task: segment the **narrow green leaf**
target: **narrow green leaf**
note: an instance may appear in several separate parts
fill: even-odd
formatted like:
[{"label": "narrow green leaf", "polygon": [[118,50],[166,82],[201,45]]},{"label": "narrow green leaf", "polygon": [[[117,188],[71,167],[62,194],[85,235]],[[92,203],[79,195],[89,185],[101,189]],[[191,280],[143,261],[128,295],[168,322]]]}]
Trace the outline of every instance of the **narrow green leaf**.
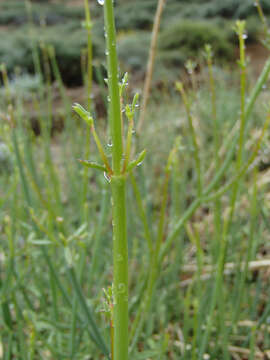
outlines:
[{"label": "narrow green leaf", "polygon": [[90,113],[81,106],[80,104],[76,103],[73,106],[73,110],[90,126],[92,126],[94,121]]},{"label": "narrow green leaf", "polygon": [[91,168],[97,169],[101,171],[105,171],[105,172],[107,171],[106,167],[100,164],[86,160],[84,160],[78,159],[78,160],[82,165],[86,167]]},{"label": "narrow green leaf", "polygon": [[90,310],[88,305],[87,304],[81,288],[79,284],[73,267],[69,265],[68,269],[68,273],[74,289],[78,300],[80,304],[81,308],[85,315],[88,323],[91,328],[91,334],[93,338],[93,341],[98,344],[100,348],[104,351],[104,352],[108,357],[108,350],[106,344],[105,344],[102,336],[101,335],[96,323]]},{"label": "narrow green leaf", "polygon": [[135,167],[141,165],[141,164],[143,161],[146,155],[146,150],[143,150],[138,156],[136,160],[131,161],[127,167],[127,172],[129,172]]}]

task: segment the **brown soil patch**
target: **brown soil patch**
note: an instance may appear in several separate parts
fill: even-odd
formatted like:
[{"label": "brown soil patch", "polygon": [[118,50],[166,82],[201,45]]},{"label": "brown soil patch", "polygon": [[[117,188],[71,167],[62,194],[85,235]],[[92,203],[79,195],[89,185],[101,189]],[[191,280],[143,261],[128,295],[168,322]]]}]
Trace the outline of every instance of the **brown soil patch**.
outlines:
[{"label": "brown soil patch", "polygon": [[253,69],[255,77],[259,75],[265,63],[265,62],[270,55],[270,51],[268,50],[260,44],[252,44],[247,47],[247,54],[250,59]]}]

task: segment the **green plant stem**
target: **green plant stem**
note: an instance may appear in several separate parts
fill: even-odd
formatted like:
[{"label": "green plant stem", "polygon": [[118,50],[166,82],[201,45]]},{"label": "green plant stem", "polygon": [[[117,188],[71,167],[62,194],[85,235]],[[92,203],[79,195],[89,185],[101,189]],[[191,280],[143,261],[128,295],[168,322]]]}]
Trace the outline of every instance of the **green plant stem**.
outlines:
[{"label": "green plant stem", "polygon": [[[50,274],[54,280],[66,304],[70,308],[72,308],[72,303],[60,279],[53,263],[47,250],[45,246],[41,246],[41,251],[50,271]],[[26,180],[22,163],[20,151],[17,141],[16,134],[16,129],[14,129],[12,133],[14,143],[15,153],[17,164],[19,168],[19,173],[21,181],[23,186],[23,190],[26,202],[28,207],[31,208],[33,203],[32,204],[32,199],[30,196],[30,192],[28,184]],[[89,321],[89,310],[87,312],[88,327],[86,329],[89,336],[97,345],[103,352],[108,358],[108,352],[103,340],[100,334],[99,334],[96,326],[92,330],[92,321]],[[36,222],[33,223],[35,231],[38,233],[42,232],[43,230],[38,228],[38,226]],[[84,319],[80,314],[79,319],[82,324],[84,324]],[[81,294],[76,294],[79,299],[80,299]],[[78,290],[76,286],[75,291]]]},{"label": "green plant stem", "polygon": [[202,182],[201,169],[201,165],[199,149],[197,138],[194,126],[194,121],[191,112],[191,105],[182,83],[177,83],[176,85],[182,96],[183,101],[187,116],[189,126],[191,134],[194,154],[195,165],[197,173],[197,188],[198,196],[200,197],[202,193]]},{"label": "green plant stem", "polygon": [[[93,57],[92,34],[92,28],[90,8],[88,0],[84,0],[85,16],[85,24],[87,31],[87,82],[86,80],[87,88],[87,110],[91,112],[92,110],[92,91],[93,69]],[[88,178],[88,172],[87,168],[83,168],[83,184],[81,194],[81,203],[83,203],[87,197],[89,179]],[[90,155],[90,149],[91,139],[90,132],[87,130],[85,140],[85,159],[88,159]],[[87,220],[87,213],[84,206],[81,206],[82,212],[81,216],[86,223]]]},{"label": "green plant stem", "polygon": [[[240,122],[239,145],[239,147],[237,153],[237,162],[236,164],[238,172],[240,170],[242,161],[244,144],[244,135],[246,124],[245,98],[246,94],[246,67],[245,50],[244,29],[240,29],[239,32],[240,57],[240,61],[241,77],[240,81],[241,83],[241,107],[240,112],[241,110]],[[232,200],[235,205],[235,199],[238,188],[238,183],[236,182],[235,184],[234,195]]]},{"label": "green plant stem", "polygon": [[130,178],[133,189],[133,190],[137,204],[139,215],[141,219],[144,229],[145,238],[147,242],[149,253],[150,260],[152,258],[153,254],[153,242],[151,233],[148,222],[146,213],[144,208],[142,199],[136,180],[133,174],[131,172]]},{"label": "green plant stem", "polygon": [[266,39],[268,35],[268,25],[267,20],[264,14],[262,7],[260,3],[260,0],[255,0],[254,6],[256,6],[258,13],[259,16],[263,26],[264,30],[264,33]]},{"label": "green plant stem", "polygon": [[168,251],[174,240],[175,239],[182,228],[186,223],[187,220],[191,217],[201,204],[202,200],[201,198],[196,198],[198,199],[194,200],[184,213],[180,219],[179,219],[174,228],[168,236],[161,250],[159,257],[159,263],[163,263],[162,262]]},{"label": "green plant stem", "polygon": [[89,4],[88,0],[84,0],[85,14],[85,21],[87,32],[87,84],[87,103],[88,111],[90,111],[92,107],[92,84],[93,72],[92,67],[93,59],[92,38],[92,33],[91,28],[92,30],[91,16]]},{"label": "green plant stem", "polygon": [[114,300],[113,316],[114,336],[114,355],[113,359],[126,360],[128,359],[128,252],[127,245],[126,222],[126,181],[124,176],[112,176],[111,185],[113,205],[113,250],[114,272],[113,290]]},{"label": "green plant stem", "polygon": [[114,17],[113,0],[105,0],[104,7],[105,27],[107,43],[108,80],[109,88],[109,118],[110,132],[112,140],[112,151],[113,173],[111,179],[111,183],[113,215],[113,259],[114,263],[113,286],[114,305],[113,312],[114,339],[113,356],[114,360],[128,360],[128,254],[127,239],[126,216],[126,174],[121,175],[121,169],[123,153],[121,114],[121,109],[119,88],[118,65],[116,46],[116,35]]},{"label": "green plant stem", "polygon": [[[155,286],[159,271],[159,257],[162,240],[164,236],[165,228],[165,220],[166,210],[168,199],[168,192],[169,182],[171,171],[171,166],[170,155],[166,169],[165,179],[163,184],[162,191],[162,200],[158,228],[157,239],[154,250],[153,255],[151,258],[151,263],[149,276],[147,286],[145,293],[142,298],[140,305],[135,317],[131,330],[131,341],[130,354],[134,349],[141,331],[145,321],[146,316],[150,309],[152,301]],[[171,154],[174,152],[172,150]]]},{"label": "green plant stem", "polygon": [[114,15],[113,4],[112,0],[105,0],[104,7],[105,23],[105,27],[107,43],[107,56],[108,74],[109,96],[109,122],[110,130],[112,141],[112,150],[113,170],[115,175],[119,175],[121,171],[121,164],[123,152],[122,133],[121,114],[120,99],[119,88],[118,63],[116,47],[116,32],[115,28]]},{"label": "green plant stem", "polygon": [[99,330],[93,317],[88,307],[84,296],[73,267],[74,266],[70,266],[68,269],[68,274],[72,283],[74,289],[79,303],[85,316],[86,316],[88,323],[91,324],[91,334],[94,340],[101,348],[106,349],[106,346],[104,342],[103,338],[100,334]]},{"label": "green plant stem", "polygon": [[[212,113],[214,140],[214,147],[215,165],[218,170],[220,161],[219,154],[219,131],[217,115],[216,92],[216,87],[215,80],[213,72],[213,61],[211,47],[206,45],[207,59],[208,68],[209,74],[209,84],[211,96]],[[214,206],[214,219],[215,229],[214,254],[213,258],[215,263],[216,254],[218,254],[220,241],[221,225],[221,204],[220,199],[216,199]]]},{"label": "green plant stem", "polygon": [[[163,259],[169,250],[174,240],[177,236],[188,218],[195,212],[200,205],[202,200],[198,198],[193,201],[189,207],[175,225],[169,234],[161,250],[160,261]],[[223,163],[206,189],[203,195],[209,195],[212,190],[216,187],[219,182],[229,166],[234,155],[238,139],[238,135],[235,135],[232,140],[226,141],[228,150],[226,157]],[[262,71],[255,85],[247,102],[245,110],[245,116],[247,122],[254,108],[255,103],[258,97],[262,90],[263,86],[267,80],[270,72],[270,57],[266,62]]]},{"label": "green plant stem", "polygon": [[[270,57],[266,62],[255,85],[252,90],[250,95],[247,100],[245,108],[245,114],[246,122],[250,121],[250,117],[255,105],[256,101],[262,90],[264,85],[269,77],[270,69]],[[229,152],[231,156],[227,157],[229,163],[234,156],[234,152],[237,144],[237,140],[239,135],[236,133],[237,125],[239,124],[236,124],[228,136],[224,141],[223,145],[219,152],[219,157],[224,156],[224,154]],[[206,174],[212,173],[214,166],[214,162],[212,167],[211,165]],[[232,136],[233,133],[233,138]]]},{"label": "green plant stem", "polygon": [[215,80],[213,72],[213,66],[212,57],[210,53],[209,56],[207,60],[209,72],[209,80],[211,96],[212,111],[212,115],[214,128],[214,133],[215,153],[215,159],[217,166],[219,162],[218,150],[219,148],[219,132],[217,119],[217,115],[216,94],[216,89]]},{"label": "green plant stem", "polygon": [[[217,273],[212,294],[206,328],[200,348],[199,353],[199,359],[202,359],[207,346],[214,319],[214,313],[217,301],[218,293],[222,291],[223,281],[223,275],[224,265],[226,260],[228,247],[228,232],[232,222],[235,210],[239,186],[239,182],[235,181],[233,186],[228,217],[224,220],[222,240],[217,266]],[[239,134],[237,155],[236,164],[236,170],[238,174],[241,171],[243,154],[246,122],[245,98],[246,94],[246,70],[245,47],[245,22],[237,21],[236,26],[236,30],[239,38],[240,54],[240,59],[239,64],[241,73],[240,80],[241,93],[240,116],[240,129]]]},{"label": "green plant stem", "polygon": [[250,208],[251,217],[248,241],[246,257],[244,265],[244,268],[241,273],[237,291],[238,295],[236,300],[235,309],[234,307],[232,326],[236,324],[239,318],[240,312],[241,314],[240,308],[242,299],[243,299],[245,287],[245,282],[247,278],[248,274],[248,265],[252,258],[252,254],[254,238],[257,221],[257,200],[258,202],[257,195],[258,191],[257,178],[257,170],[255,167],[254,173],[254,177],[253,192],[251,198],[251,210]]},{"label": "green plant stem", "polygon": [[228,242],[227,232],[228,224],[231,214],[231,208],[230,210],[230,214],[228,218],[224,222],[223,232],[222,236],[218,262],[217,264],[216,279],[215,279],[213,291],[211,295],[210,307],[208,313],[208,318],[206,327],[201,344],[199,351],[198,359],[203,359],[203,355],[205,352],[213,322],[213,317],[218,297],[218,295],[221,291],[223,275],[224,265],[225,261]]},{"label": "green plant stem", "polygon": [[109,192],[105,186],[102,190],[102,195],[101,208],[99,216],[99,219],[96,232],[95,234],[92,255],[92,263],[90,276],[89,281],[90,285],[91,285],[94,278],[95,274],[99,274],[100,264],[100,256],[99,256],[102,246],[102,235],[101,237],[104,227],[105,221],[108,215],[110,197],[109,196]]}]

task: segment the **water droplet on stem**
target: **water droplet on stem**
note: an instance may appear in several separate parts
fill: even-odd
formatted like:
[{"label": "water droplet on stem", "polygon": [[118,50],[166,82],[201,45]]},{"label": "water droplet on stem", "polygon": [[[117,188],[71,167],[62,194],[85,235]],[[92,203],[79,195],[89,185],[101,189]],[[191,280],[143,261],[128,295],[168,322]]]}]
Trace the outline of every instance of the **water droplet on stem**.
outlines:
[{"label": "water droplet on stem", "polygon": [[118,286],[118,293],[121,294],[125,293],[126,287],[124,283],[120,283]]},{"label": "water droplet on stem", "polygon": [[110,184],[111,180],[111,179],[109,175],[105,172],[104,173],[104,177]]}]

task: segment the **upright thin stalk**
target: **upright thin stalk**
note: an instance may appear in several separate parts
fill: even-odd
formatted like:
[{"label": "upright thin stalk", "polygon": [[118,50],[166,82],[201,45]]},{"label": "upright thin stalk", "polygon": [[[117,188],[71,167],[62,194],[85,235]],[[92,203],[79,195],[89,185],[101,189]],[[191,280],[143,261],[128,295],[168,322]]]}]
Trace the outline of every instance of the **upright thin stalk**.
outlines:
[{"label": "upright thin stalk", "polygon": [[197,187],[198,196],[199,198],[202,194],[202,183],[201,168],[201,164],[199,151],[199,147],[197,138],[194,126],[194,122],[191,111],[191,105],[185,90],[182,83],[177,81],[176,85],[177,89],[181,94],[186,112],[190,130],[192,139],[192,143],[194,154],[195,165],[197,174]]},{"label": "upright thin stalk", "polygon": [[81,160],[82,164],[88,167],[103,171],[105,176],[111,183],[113,219],[113,259],[114,263],[113,286],[113,299],[112,320],[111,324],[112,328],[111,334],[112,342],[112,359],[117,360],[128,360],[128,256],[126,214],[126,182],[127,174],[133,170],[137,165],[141,164],[146,154],[145,150],[140,153],[135,160],[129,161],[133,120],[138,95],[135,95],[131,106],[126,105],[126,115],[129,121],[125,150],[123,145],[120,88],[118,72],[118,63],[116,47],[116,31],[115,29],[113,0],[99,0],[99,3],[104,6],[105,29],[108,75],[109,95],[108,99],[109,107],[109,128],[112,141],[112,167],[110,164],[94,126],[94,120],[90,113],[84,109],[81,105],[77,104],[73,106],[74,111],[87,123],[93,136],[101,158],[103,165],[98,164],[87,160]]},{"label": "upright thin stalk", "polygon": [[[210,308],[205,331],[199,353],[199,359],[202,358],[208,343],[211,330],[214,318],[214,312],[218,298],[218,293],[222,291],[222,286],[224,265],[226,260],[228,247],[228,232],[234,216],[239,186],[239,182],[235,181],[233,186],[228,217],[224,220],[222,238],[217,266],[217,272],[210,304]],[[240,81],[241,102],[240,107],[241,112],[240,117],[240,130],[238,142],[238,147],[236,163],[236,170],[237,172],[241,171],[244,146],[246,121],[246,69],[245,46],[245,22],[241,21],[237,21],[236,26],[236,31],[239,37],[240,57],[239,64],[241,72]]]},{"label": "upright thin stalk", "polygon": [[112,203],[113,207],[113,251],[114,267],[113,284],[114,302],[113,315],[114,335],[113,360],[128,360],[128,254],[127,241],[126,218],[126,178],[125,174],[121,174],[121,165],[123,153],[121,113],[118,74],[118,63],[116,47],[116,35],[114,17],[113,0],[105,0],[104,5],[105,27],[107,43],[107,52],[109,95],[109,125],[112,142],[112,150],[113,174],[111,178]]},{"label": "upright thin stalk", "polygon": [[[214,138],[214,152],[216,169],[220,166],[219,150],[219,145],[220,141],[217,114],[216,91],[216,87],[214,75],[213,70],[213,57],[212,50],[210,44],[205,46],[207,65],[208,65],[209,79],[209,86],[211,95],[212,115]],[[215,226],[214,261],[215,263],[216,254],[218,254],[220,244],[221,224],[221,203],[220,199],[216,199],[214,205],[214,222]]]},{"label": "upright thin stalk", "polygon": [[[93,72],[92,68],[93,62],[93,56],[92,33],[92,28],[91,15],[90,8],[88,0],[84,0],[85,16],[85,25],[87,32],[87,70],[86,77],[87,93],[86,91],[87,96],[87,100],[86,102],[88,111],[92,112],[92,84]],[[83,172],[83,183],[81,195],[82,203],[87,196],[88,182],[88,175],[86,167]],[[90,144],[91,142],[90,137],[90,132],[86,132],[85,145],[85,157],[89,159],[90,153]],[[82,215],[83,221],[87,222],[87,213],[86,209],[82,206]]]},{"label": "upright thin stalk", "polygon": [[159,0],[155,17],[153,29],[152,34],[151,43],[149,53],[149,57],[147,67],[146,75],[143,92],[143,101],[138,126],[138,131],[139,133],[142,129],[143,124],[145,116],[150,93],[150,90],[153,73],[154,66],[154,62],[156,53],[157,42],[160,25],[161,18],[163,10],[165,3],[166,0]]},{"label": "upright thin stalk", "polygon": [[165,177],[164,182],[162,188],[162,200],[158,228],[156,243],[154,248],[151,253],[150,264],[150,271],[147,284],[146,290],[136,314],[131,330],[131,341],[132,339],[130,350],[131,355],[134,349],[145,321],[146,315],[149,313],[152,302],[155,285],[157,280],[160,267],[159,266],[159,257],[161,246],[165,231],[166,211],[168,200],[168,196],[169,182],[171,174],[172,166],[176,151],[175,146],[170,153],[165,171]]},{"label": "upright thin stalk", "polygon": [[214,132],[215,155],[215,159],[216,165],[217,167],[219,164],[219,134],[217,114],[216,93],[216,87],[213,69],[213,59],[212,50],[210,45],[205,45],[207,63],[209,74],[209,88],[211,96],[212,116]]},{"label": "upright thin stalk", "polygon": [[85,12],[85,24],[87,31],[87,104],[88,110],[91,110],[92,104],[92,80],[93,74],[92,65],[93,59],[92,38],[92,31],[91,15],[88,0],[84,0]]}]

